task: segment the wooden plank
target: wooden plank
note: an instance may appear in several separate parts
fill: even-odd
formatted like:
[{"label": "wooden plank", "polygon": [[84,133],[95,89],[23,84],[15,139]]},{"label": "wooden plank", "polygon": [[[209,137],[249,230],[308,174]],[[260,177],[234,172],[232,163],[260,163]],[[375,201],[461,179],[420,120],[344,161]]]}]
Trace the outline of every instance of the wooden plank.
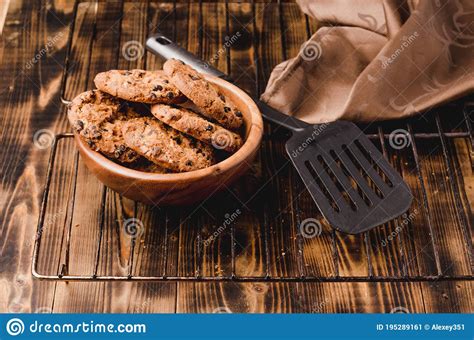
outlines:
[{"label": "wooden plank", "polygon": [[[180,233],[180,244],[179,267],[183,275],[192,275],[215,276],[230,275],[231,262],[230,257],[231,253],[228,223],[235,218],[229,218],[235,213],[236,209],[233,198],[225,187],[224,193],[212,198],[205,199],[182,215],[182,223]],[[204,3],[190,5],[189,36],[188,48],[202,57],[206,62],[225,71],[227,67],[226,51],[224,46],[226,29],[225,12],[225,4]]]},{"label": "wooden plank", "polygon": [[[153,2],[149,4],[149,20],[148,31],[151,34],[157,31],[163,32],[164,34],[168,35],[177,42],[185,42],[187,39],[187,31],[181,32],[177,36],[175,27],[181,25],[175,24],[187,20],[188,12],[188,3],[181,3],[175,4],[171,2],[163,2],[157,3]],[[148,51],[146,53],[146,68],[149,70],[162,69],[163,60],[159,57]]]},{"label": "wooden plank", "polygon": [[[469,255],[466,251],[466,249],[461,226],[463,222],[459,219],[445,163],[442,154],[442,150],[439,141],[419,141],[417,143],[420,155],[422,167],[422,176],[425,180],[428,197],[429,214],[432,219],[434,238],[436,240],[442,272],[447,275],[452,275],[470,273],[471,269],[469,259]],[[429,240],[425,240],[425,246],[429,244]]]},{"label": "wooden plank", "polygon": [[316,313],[387,313],[394,312],[425,313],[423,296],[415,293],[413,287],[417,283],[332,283],[328,284],[322,283],[311,283],[303,285],[303,304],[304,308],[303,312]]},{"label": "wooden plank", "polygon": [[[0,312],[31,312],[41,308],[51,308],[55,285],[35,281],[31,276],[31,255],[36,232],[36,226],[39,210],[39,204],[45,177],[45,167],[49,154],[50,136],[62,125],[60,106],[57,96],[59,90],[62,67],[52,59],[63,60],[65,53],[65,43],[69,27],[67,25],[71,17],[71,8],[67,3],[47,10],[42,2],[17,1],[9,6],[0,44],[0,70],[2,74],[2,84],[0,94],[0,102],[3,108],[0,123],[1,128],[0,141],[2,147],[0,152],[2,184],[0,191],[1,210],[0,215],[0,285],[3,292],[0,298]],[[34,139],[35,133],[39,133],[43,137]],[[56,18],[62,18],[65,24]]]},{"label": "wooden plank", "polygon": [[[272,138],[265,139],[262,144],[262,156],[265,161],[263,167],[263,175],[264,185],[255,200],[263,199],[264,222],[268,228],[268,238],[270,246],[268,262],[270,266],[269,271],[271,275],[298,275],[297,261],[296,232],[293,226],[293,214],[290,197],[292,189],[290,186],[289,177],[291,165],[286,157],[284,142],[288,137],[288,132],[281,128],[266,124],[264,133]],[[258,35],[258,48],[257,52],[259,57],[258,71],[258,90],[262,92],[273,67],[283,61],[280,13],[279,6],[272,4],[255,4],[255,28]]]},{"label": "wooden plank", "polygon": [[64,91],[64,100],[71,100],[87,88],[88,80],[88,69],[90,65],[90,61],[95,31],[96,12],[97,8],[94,2],[83,2],[78,5],[71,46],[71,50],[69,56],[69,61],[67,69],[66,80]]},{"label": "wooden plank", "polygon": [[460,196],[462,211],[457,212],[465,215],[465,226],[460,226],[463,236],[464,246],[470,259],[471,272],[474,272],[474,256],[473,252],[474,234],[474,216],[472,210],[474,206],[474,172],[471,165],[472,163],[472,157],[474,154],[474,150],[470,149],[470,145],[469,141],[466,137],[465,139],[456,139],[449,142],[449,149],[451,153],[452,165],[455,173],[456,183],[460,191]]},{"label": "wooden plank", "polygon": [[[292,194],[292,198],[295,214],[294,224],[297,229],[298,252],[302,253],[302,260],[299,264],[302,269],[303,274],[315,276],[335,276],[336,270],[333,259],[334,245],[332,237],[333,235],[332,230],[322,216],[309,193],[295,170],[291,168],[290,177],[290,187],[295,188]],[[308,33],[306,29],[306,20],[296,4],[282,4],[283,14],[283,26],[285,42],[285,59],[292,58],[298,54],[300,47],[308,38]]]},{"label": "wooden plank", "polygon": [[[78,176],[71,236],[70,253],[69,273],[74,274],[92,275],[97,256],[99,235],[99,226],[102,218],[101,212],[107,199],[106,189],[87,169],[84,164],[80,161]],[[69,81],[75,82],[74,76],[85,85],[83,90],[94,88],[93,79],[98,72],[117,67],[118,57],[118,46],[115,42],[119,40],[121,20],[123,11],[123,5],[120,1],[112,3],[98,3],[94,38],[92,45],[91,59],[87,74],[74,74],[69,77]],[[72,306],[82,300],[81,308],[85,311],[107,305],[106,299],[110,298],[110,295],[104,295],[105,290],[109,288],[108,284],[80,283],[69,283],[71,284],[58,283],[55,298],[54,310],[61,312],[70,311]],[[84,49],[77,47],[78,51]]]},{"label": "wooden plank", "polygon": [[295,284],[281,283],[236,283],[229,282],[225,283],[180,283],[177,299],[178,303],[177,313],[285,313],[298,312],[300,308],[298,300],[294,298],[295,292]]},{"label": "wooden plank", "polygon": [[[235,271],[237,276],[264,276],[266,272],[265,246],[264,245],[265,233],[262,221],[263,217],[260,209],[262,204],[249,204],[249,200],[260,188],[262,184],[262,164],[261,155],[259,154],[250,172],[246,175],[233,186],[236,196],[240,201],[244,202],[248,209],[244,209],[244,213],[238,218],[232,230],[234,236],[235,250]],[[228,3],[229,36],[234,43],[229,48],[230,64],[229,74],[234,79],[234,83],[241,88],[245,89],[256,96],[256,56],[253,41],[254,36],[253,15],[252,4]]]},{"label": "wooden plank", "polygon": [[412,205],[408,213],[408,224],[401,224],[399,231],[384,240],[379,245],[383,247],[385,243],[390,243],[394,238],[397,244],[397,238],[403,238],[403,243],[406,248],[411,250],[406,252],[406,273],[409,275],[438,275],[438,270],[436,257],[437,245],[437,241],[432,238],[431,227],[433,218],[429,212],[429,208],[424,199],[424,194],[423,189],[426,185],[421,173],[417,170],[415,155],[416,145],[407,145],[407,147],[401,149],[398,153],[400,160],[400,164],[401,172],[405,181],[409,186],[414,197]]},{"label": "wooden plank", "polygon": [[[202,225],[192,222],[195,226],[200,228],[199,234],[202,239],[202,275],[221,276],[227,276],[231,275],[231,253],[230,226],[234,221],[240,217],[243,208],[238,199],[232,195],[228,188],[223,187],[221,193],[218,193],[203,203],[203,214],[206,218]],[[224,72],[227,72],[228,66],[227,49],[225,45],[227,33],[226,16],[226,7],[224,3],[213,4],[209,3],[203,3],[201,9],[201,14],[203,19],[201,28],[202,32],[201,57],[208,63]]]},{"label": "wooden plank", "polygon": [[424,302],[426,309],[426,313],[472,313],[473,309],[473,300],[474,302],[473,291],[474,285],[472,281],[461,281],[459,282],[444,282],[422,283]]}]

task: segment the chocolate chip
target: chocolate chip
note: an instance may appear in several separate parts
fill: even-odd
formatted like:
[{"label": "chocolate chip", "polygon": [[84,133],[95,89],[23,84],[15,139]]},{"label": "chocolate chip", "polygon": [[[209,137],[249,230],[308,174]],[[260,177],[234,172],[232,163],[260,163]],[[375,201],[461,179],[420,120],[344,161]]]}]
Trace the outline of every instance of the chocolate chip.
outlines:
[{"label": "chocolate chip", "polygon": [[189,75],[192,80],[197,81],[195,80],[199,80],[202,79],[198,76],[194,75]]},{"label": "chocolate chip", "polygon": [[236,111],[235,114],[237,117],[242,117],[242,115],[241,111]]},{"label": "chocolate chip", "polygon": [[231,108],[226,106],[224,108],[225,113],[226,112],[230,112],[231,110]]},{"label": "chocolate chip", "polygon": [[189,160],[186,162],[187,167],[188,166],[192,166],[193,164],[193,162]]},{"label": "chocolate chip", "polygon": [[212,125],[208,125],[206,128],[206,131],[212,131],[213,130],[213,126]]},{"label": "chocolate chip", "polygon": [[168,84],[169,82],[169,81],[165,79],[164,81],[163,79],[163,83]]},{"label": "chocolate chip", "polygon": [[163,89],[164,88],[160,85],[156,85],[153,89],[153,91],[162,91]]},{"label": "chocolate chip", "polygon": [[224,102],[225,102],[225,97],[221,94],[219,94],[219,98]]},{"label": "chocolate chip", "polygon": [[174,98],[174,94],[172,92],[168,92],[166,96],[168,97],[166,98],[173,99]]},{"label": "chocolate chip", "polygon": [[179,136],[177,136],[172,139],[179,145],[181,145],[182,141],[181,137]]},{"label": "chocolate chip", "polygon": [[74,127],[77,132],[81,131],[84,127],[84,122],[80,120],[76,120],[74,126]]}]

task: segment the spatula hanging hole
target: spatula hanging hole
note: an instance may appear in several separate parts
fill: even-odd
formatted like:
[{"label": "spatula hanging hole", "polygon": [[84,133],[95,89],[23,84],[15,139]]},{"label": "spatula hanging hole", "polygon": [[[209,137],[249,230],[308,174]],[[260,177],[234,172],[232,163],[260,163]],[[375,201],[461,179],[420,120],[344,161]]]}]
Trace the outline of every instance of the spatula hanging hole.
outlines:
[{"label": "spatula hanging hole", "polygon": [[340,212],[340,208],[339,207],[330,194],[322,182],[313,166],[312,165],[307,159],[304,163],[306,167],[315,181],[319,188],[326,198],[330,203],[332,207],[336,212]]},{"label": "spatula hanging hole", "polygon": [[366,205],[370,207],[372,203],[369,198],[368,198],[347,169],[334,150],[330,150],[330,154],[336,163],[341,169],[344,174],[349,180],[351,186],[355,189]]},{"label": "spatula hanging hole", "polygon": [[320,163],[333,182],[336,186],[339,191],[342,195],[344,199],[354,212],[355,211],[357,210],[357,207],[350,197],[348,193],[347,193],[342,185],[334,174],[331,170],[325,159],[320,155],[319,156],[318,154],[317,159]]},{"label": "spatula hanging hole", "polygon": [[354,142],[357,147],[363,155],[372,166],[378,173],[379,175],[383,180],[389,187],[393,187],[393,184],[385,173],[378,165],[368,152],[362,145],[359,140],[356,139]]},{"label": "spatula hanging hole", "polygon": [[383,193],[381,191],[377,186],[375,183],[365,171],[359,162],[347,146],[347,145],[343,144],[342,147],[343,151],[344,151],[351,161],[356,167],[360,173],[364,178],[369,185],[369,186],[379,198],[383,199],[384,197]]}]

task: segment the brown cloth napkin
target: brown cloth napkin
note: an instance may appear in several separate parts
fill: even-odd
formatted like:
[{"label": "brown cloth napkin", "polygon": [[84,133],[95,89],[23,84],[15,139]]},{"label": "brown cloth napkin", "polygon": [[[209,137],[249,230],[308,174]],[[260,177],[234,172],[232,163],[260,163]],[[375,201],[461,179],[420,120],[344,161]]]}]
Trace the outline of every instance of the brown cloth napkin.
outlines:
[{"label": "brown cloth napkin", "polygon": [[310,123],[330,122],[339,119],[358,121],[385,120],[409,116],[462,96],[474,91],[474,0],[297,0],[303,12],[325,24],[302,47],[297,57],[279,64],[273,71],[262,99],[274,108]]}]

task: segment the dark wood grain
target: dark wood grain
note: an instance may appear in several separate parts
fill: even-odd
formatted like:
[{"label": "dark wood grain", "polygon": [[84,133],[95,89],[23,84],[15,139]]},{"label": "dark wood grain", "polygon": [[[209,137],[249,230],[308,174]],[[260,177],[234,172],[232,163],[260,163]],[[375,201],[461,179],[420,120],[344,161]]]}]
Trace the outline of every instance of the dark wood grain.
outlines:
[{"label": "dark wood grain", "polygon": [[[349,236],[334,232],[323,218],[285,155],[284,144],[289,135],[284,129],[266,123],[264,143],[251,171],[237,183],[198,205],[182,208],[151,207],[125,199],[100,184],[78,160],[77,181],[75,175],[76,152],[72,139],[61,140],[58,146],[43,230],[38,269],[41,273],[58,274],[66,262],[67,241],[70,234],[69,273],[92,275],[97,268],[97,275],[130,275],[285,276],[314,275],[319,276],[412,275],[469,275],[473,269],[472,259],[474,179],[469,157],[473,150],[465,138],[445,141],[445,151],[440,139],[420,140],[401,150],[395,150],[386,142],[375,141],[411,187],[415,198],[408,214],[365,235]],[[388,312],[401,307],[411,312],[472,312],[472,281],[421,283],[274,283],[54,282],[33,280],[30,273],[31,255],[49,151],[31,143],[35,132],[45,128],[48,134],[69,131],[61,98],[61,81],[74,5],[72,1],[57,2],[51,7],[42,2],[17,1],[9,10],[0,46],[0,67],[3,79],[0,95],[2,128],[0,158],[2,180],[0,226],[0,283],[7,293],[0,295],[0,311],[31,311],[49,309],[59,312],[352,312]],[[124,54],[124,46],[132,40],[144,45],[146,37],[157,29],[169,34],[180,44],[231,76],[237,85],[255,95],[262,93],[274,66],[298,53],[301,45],[318,27],[318,23],[304,15],[294,3],[271,1],[240,2],[206,1],[177,2],[117,1],[78,3],[63,97],[68,99],[93,86],[93,78],[97,72],[113,68],[161,68],[163,60],[147,52],[135,59]],[[144,226],[139,238],[133,238],[123,230],[124,220],[136,217]],[[321,223],[321,233],[313,237],[303,237],[300,226],[308,218]],[[26,66],[49,40],[56,37],[54,46],[39,62]],[[216,235],[214,231],[238,208],[238,217]],[[451,158],[447,164],[442,151],[448,152]],[[453,182],[458,186],[459,194],[452,191]],[[415,152],[421,162],[416,167]],[[224,44],[236,35],[231,45]]]}]

